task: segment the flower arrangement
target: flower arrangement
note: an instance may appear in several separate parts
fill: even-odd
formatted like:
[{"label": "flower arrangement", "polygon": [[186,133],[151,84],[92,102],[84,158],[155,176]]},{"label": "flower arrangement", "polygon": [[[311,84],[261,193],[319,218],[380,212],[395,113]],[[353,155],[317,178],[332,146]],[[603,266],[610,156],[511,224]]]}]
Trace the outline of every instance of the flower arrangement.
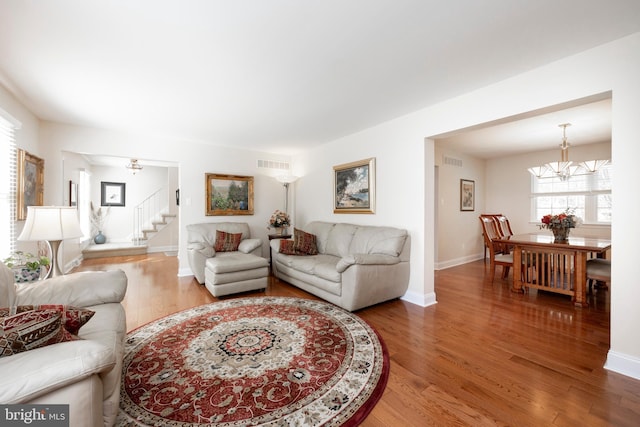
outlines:
[{"label": "flower arrangement", "polygon": [[97,232],[102,232],[106,220],[109,213],[109,207],[103,210],[101,207],[95,208],[92,202],[90,204],[91,211],[90,218],[92,224],[95,228]]},{"label": "flower arrangement", "polygon": [[554,215],[550,214],[545,215],[541,220],[542,224],[538,225],[540,229],[545,228],[549,229],[568,228],[574,228],[581,223],[581,219],[573,214],[573,209],[568,209],[564,212],[559,214]]},{"label": "flower arrangement", "polygon": [[269,223],[269,227],[273,228],[288,227],[291,223],[290,218],[288,214],[277,209],[271,216]]},{"label": "flower arrangement", "polygon": [[21,251],[16,251],[10,256],[4,259],[3,262],[7,267],[12,269],[14,273],[14,279],[16,283],[29,282],[40,279],[42,271],[46,272],[50,262],[49,258],[45,256],[36,256],[32,254]]}]

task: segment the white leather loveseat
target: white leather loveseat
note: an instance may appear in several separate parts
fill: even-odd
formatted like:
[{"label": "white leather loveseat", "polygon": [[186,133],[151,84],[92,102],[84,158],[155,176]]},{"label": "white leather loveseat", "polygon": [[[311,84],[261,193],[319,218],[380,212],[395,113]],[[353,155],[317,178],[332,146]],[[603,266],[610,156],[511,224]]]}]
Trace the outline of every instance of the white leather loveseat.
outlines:
[{"label": "white leather loveseat", "polygon": [[35,282],[15,285],[13,271],[0,262],[0,309],[16,306],[54,304],[88,309],[96,313],[78,331],[79,340],[58,343],[17,353],[0,358],[0,404],[69,404],[69,426],[112,426],[118,414],[126,320],[124,308],[120,303],[125,296],[127,285],[127,278],[123,271],[117,270],[105,272],[82,272]]},{"label": "white leather loveseat", "polygon": [[[268,260],[262,257],[262,239],[251,238],[249,227],[247,223],[226,222],[187,224],[188,238],[187,252],[190,267],[196,279],[200,284],[204,283],[206,287],[212,295],[217,297],[229,294],[267,288],[269,265]],[[220,249],[219,243],[220,233],[228,235],[241,235],[236,250],[231,250],[227,247],[224,251],[216,250],[216,246]]]},{"label": "white leather loveseat", "polygon": [[283,240],[275,239],[270,242],[272,252],[274,273],[277,277],[300,288],[347,310],[352,311],[403,296],[408,288],[409,280],[410,238],[406,230],[391,227],[375,226],[364,226],[351,224],[322,222],[316,221],[308,224],[303,230],[316,237],[317,255],[287,254],[279,252]]}]

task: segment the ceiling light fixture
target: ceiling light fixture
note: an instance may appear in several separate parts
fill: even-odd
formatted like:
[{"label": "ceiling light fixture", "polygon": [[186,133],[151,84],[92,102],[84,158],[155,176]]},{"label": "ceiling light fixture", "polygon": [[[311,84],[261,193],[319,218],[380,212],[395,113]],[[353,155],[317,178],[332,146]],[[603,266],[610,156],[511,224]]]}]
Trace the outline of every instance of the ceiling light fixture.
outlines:
[{"label": "ceiling light fixture", "polygon": [[125,167],[134,175],[139,171],[140,171],[144,168],[139,164],[137,159],[131,159],[130,163]]},{"label": "ceiling light fixture", "polygon": [[568,179],[572,176],[591,174],[595,173],[610,162],[607,160],[590,160],[581,162],[575,166],[569,159],[569,149],[570,145],[566,135],[566,128],[572,124],[564,123],[557,126],[563,128],[563,139],[560,145],[561,149],[561,159],[557,162],[550,162],[544,165],[527,168],[530,173],[538,178],[549,178],[558,177],[563,181]]}]

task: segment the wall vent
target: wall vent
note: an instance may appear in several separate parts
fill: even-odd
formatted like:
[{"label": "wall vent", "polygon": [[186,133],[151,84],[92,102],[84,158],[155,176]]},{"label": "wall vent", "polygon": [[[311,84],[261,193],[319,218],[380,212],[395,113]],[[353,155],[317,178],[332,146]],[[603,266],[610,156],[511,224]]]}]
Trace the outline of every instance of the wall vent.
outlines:
[{"label": "wall vent", "polygon": [[257,159],[257,167],[260,169],[270,169],[283,170],[287,171],[291,168],[289,162],[281,161],[267,160],[263,160],[259,159],[258,161]]},{"label": "wall vent", "polygon": [[463,167],[463,161],[460,159],[452,158],[454,157],[443,156],[443,164],[458,167]]}]

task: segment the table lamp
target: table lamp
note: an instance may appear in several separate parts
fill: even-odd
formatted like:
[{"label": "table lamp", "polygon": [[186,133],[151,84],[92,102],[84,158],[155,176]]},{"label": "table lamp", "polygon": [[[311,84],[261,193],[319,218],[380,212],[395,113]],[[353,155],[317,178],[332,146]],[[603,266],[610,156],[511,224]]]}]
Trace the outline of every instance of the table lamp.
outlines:
[{"label": "table lamp", "polygon": [[20,241],[38,241],[43,240],[47,241],[51,249],[52,259],[52,266],[51,277],[54,277],[63,275],[59,266],[58,257],[58,250],[62,240],[83,237],[77,215],[77,209],[74,207],[50,206],[29,206],[25,223],[23,230],[18,239]]}]

